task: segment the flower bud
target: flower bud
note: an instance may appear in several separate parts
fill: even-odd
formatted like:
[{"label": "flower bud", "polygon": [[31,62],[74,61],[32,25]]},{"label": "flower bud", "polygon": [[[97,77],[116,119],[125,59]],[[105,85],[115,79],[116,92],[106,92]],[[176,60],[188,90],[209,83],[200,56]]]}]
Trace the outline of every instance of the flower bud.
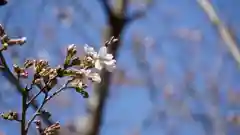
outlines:
[{"label": "flower bud", "polygon": [[72,56],[76,54],[77,53],[76,46],[77,45],[72,44],[68,46],[67,50],[67,54]]},{"label": "flower bud", "polygon": [[45,127],[44,134],[47,135],[54,135],[58,133],[56,132],[58,132],[60,128],[60,124],[58,122],[54,124],[46,128]]},{"label": "flower bud", "polygon": [[31,67],[34,63],[36,61],[32,60],[26,60],[24,64],[24,67],[27,68]]},{"label": "flower bud", "polygon": [[12,121],[15,120],[19,120],[19,116],[17,112],[10,111],[7,113],[2,113],[1,116],[3,119]]},{"label": "flower bud", "polygon": [[17,65],[15,64],[13,65],[14,71],[19,77],[26,78],[28,77],[28,72],[24,70],[26,69],[22,68],[21,68]]}]

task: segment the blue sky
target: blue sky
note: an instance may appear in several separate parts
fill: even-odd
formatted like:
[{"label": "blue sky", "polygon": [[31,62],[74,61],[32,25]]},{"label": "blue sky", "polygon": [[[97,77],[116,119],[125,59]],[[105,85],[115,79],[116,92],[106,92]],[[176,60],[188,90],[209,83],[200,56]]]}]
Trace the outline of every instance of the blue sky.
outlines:
[{"label": "blue sky", "polygon": [[[212,104],[211,97],[208,90],[208,81],[215,81],[219,89],[219,95],[213,95],[219,98],[218,103],[218,109],[219,118],[224,118],[229,113],[233,111],[238,112],[240,108],[239,104],[231,105],[227,99],[227,94],[229,90],[239,91],[239,69],[225,45],[221,40],[216,30],[209,21],[206,15],[196,2],[195,0],[166,0],[156,1],[154,6],[149,9],[144,17],[133,22],[127,26],[123,33],[123,43],[119,53],[118,66],[126,71],[127,76],[136,76],[141,79],[144,79],[143,73],[137,67],[135,58],[133,54],[133,37],[136,33],[143,37],[143,42],[147,42],[151,39],[155,40],[153,48],[146,48],[146,57],[151,68],[149,73],[152,77],[157,88],[156,98],[157,102],[154,105],[149,98],[149,89],[143,85],[139,86],[112,86],[110,96],[105,109],[104,122],[102,127],[101,134],[106,135],[127,135],[136,130],[140,130],[141,134],[162,135],[167,135],[170,129],[175,128],[176,135],[205,135],[203,126],[200,121],[190,119],[184,112],[184,106],[190,112],[194,114],[205,114],[209,115],[209,108]],[[20,57],[15,60],[18,63],[23,62],[25,58],[29,57],[48,58],[53,65],[58,64],[63,59],[60,55],[62,48],[64,48],[69,44],[75,43],[81,48],[85,43],[100,47],[103,34],[102,30],[106,24],[105,16],[101,6],[98,0],[89,0],[75,1],[54,0],[50,1],[36,0],[32,1],[28,0],[11,0],[8,6],[0,8],[0,20],[4,22],[9,35],[15,36],[19,36],[18,29],[28,38],[28,43],[22,47],[10,48],[11,52],[17,51]],[[68,91],[64,93],[71,97],[72,101],[69,108],[61,108],[52,104],[46,107],[54,114],[53,119],[58,120],[63,124],[71,120],[84,114],[84,99],[72,91]],[[214,5],[224,23],[231,26],[236,34],[240,31],[238,25],[240,21],[238,15],[240,2],[236,0],[212,0]],[[12,109],[20,109],[20,97],[4,78],[1,77],[2,84],[1,95],[1,101],[0,112]],[[65,8],[72,7],[72,20],[70,25],[60,22],[54,11],[60,7]],[[193,72],[194,77],[191,81],[192,86],[197,93],[198,98],[189,96],[185,90],[183,83],[187,71]],[[0,130],[9,135],[16,134],[19,129],[18,125],[0,120]],[[187,36],[177,34],[178,31],[186,29],[200,32],[201,41],[192,40],[193,33]],[[170,84],[175,94],[172,100],[168,100],[164,95],[164,87]],[[157,73],[153,69],[162,59],[165,64],[165,71],[163,74]],[[51,40],[46,39],[43,29],[47,27],[52,29],[55,34]],[[167,115],[156,120],[153,109],[159,109],[165,112]],[[4,53],[6,58],[11,65],[13,59],[9,53]],[[148,127],[143,126],[145,119],[150,119],[152,124]],[[229,135],[233,135],[237,134],[232,128],[227,128]],[[136,5],[129,8],[133,9],[137,7]],[[6,99],[6,95],[12,95]],[[134,11],[130,10],[129,14]],[[206,80],[211,77],[212,79]]]}]

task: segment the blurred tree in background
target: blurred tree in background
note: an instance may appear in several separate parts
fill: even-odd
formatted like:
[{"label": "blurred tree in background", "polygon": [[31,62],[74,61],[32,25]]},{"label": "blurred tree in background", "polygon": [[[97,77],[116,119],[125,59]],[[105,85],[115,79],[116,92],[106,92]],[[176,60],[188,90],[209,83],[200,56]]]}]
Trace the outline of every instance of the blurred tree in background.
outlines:
[{"label": "blurred tree in background", "polygon": [[[11,48],[4,55],[9,65],[22,63],[28,58],[37,58],[48,59],[52,65],[57,65],[64,57],[66,46],[73,43],[79,45],[78,50],[86,43],[99,49],[112,35],[120,38],[119,42],[110,47],[110,51],[118,60],[118,68],[112,75],[104,70],[100,73],[104,78],[101,84],[89,88],[90,97],[86,100],[70,91],[66,91],[50,102],[45,108],[53,114],[50,120],[45,120],[45,124],[49,124],[53,121],[60,121],[62,128],[61,134],[66,135],[74,134],[95,135],[99,134],[110,135],[140,134],[187,135],[237,135],[240,131],[240,120],[239,116],[240,110],[239,60],[238,45],[240,17],[238,17],[239,1],[233,1],[215,0],[211,1],[217,16],[213,12],[205,0],[112,0],[33,0],[10,0],[6,6],[0,8],[0,19],[9,35],[25,36],[29,39],[25,46]],[[3,72],[1,79],[2,85],[0,93],[0,113],[11,109],[20,110],[20,96],[8,74]],[[3,134],[18,134],[20,125],[0,120],[0,129]],[[34,127],[32,127],[30,134],[36,134]]]}]

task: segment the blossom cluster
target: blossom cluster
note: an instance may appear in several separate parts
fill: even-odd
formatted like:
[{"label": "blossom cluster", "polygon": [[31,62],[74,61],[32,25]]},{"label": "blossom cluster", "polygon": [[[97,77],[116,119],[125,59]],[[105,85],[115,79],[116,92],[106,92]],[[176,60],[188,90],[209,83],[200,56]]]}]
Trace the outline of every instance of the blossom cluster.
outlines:
[{"label": "blossom cluster", "polygon": [[[118,40],[113,37],[103,45],[98,52],[92,47],[86,44],[84,47],[85,52],[83,56],[78,56],[77,51],[77,46],[74,44],[69,45],[67,48],[66,55],[64,61],[59,65],[55,67],[50,66],[49,62],[47,60],[39,59],[27,59],[22,66],[14,64],[13,69],[14,73],[10,71],[8,66],[5,61],[3,55],[0,56],[2,62],[0,66],[13,77],[15,81],[15,83],[21,87],[20,79],[24,79],[29,78],[29,70],[33,70],[33,74],[30,86],[28,85],[24,88],[17,89],[22,93],[22,113],[11,111],[7,113],[1,113],[1,118],[12,121],[17,121],[21,123],[21,131],[22,135],[27,135],[29,127],[38,115],[43,115],[48,118],[52,115],[43,109],[43,106],[51,99],[67,88],[73,88],[85,98],[88,98],[88,92],[86,92],[86,88],[88,87],[88,83],[100,83],[102,80],[99,74],[104,67],[108,72],[113,72],[116,67],[116,61],[111,53],[108,52],[110,46]],[[22,45],[27,42],[25,37],[16,39],[9,38],[4,29],[0,24],[0,38],[2,46],[0,49],[0,53],[7,50],[10,47],[16,45]],[[52,135],[56,133],[60,128],[60,124],[58,122],[43,128],[40,120],[35,120],[36,129],[37,129],[41,135]],[[27,110],[30,105],[34,103],[36,99],[41,93],[45,95],[41,104],[33,115],[27,123],[26,118]],[[55,91],[51,95],[49,92],[58,84],[59,80],[64,78],[66,81],[62,86],[62,87]],[[28,94],[35,87],[39,88],[39,92],[34,95]],[[15,79],[13,75],[16,75]]]},{"label": "blossom cluster", "polygon": [[[71,76],[72,77],[70,83],[73,86],[77,86],[77,87],[82,89],[86,87],[87,85],[87,80],[91,80],[93,82],[99,83],[101,82],[101,78],[98,71],[99,71],[103,69],[101,68],[105,68],[110,72],[112,72],[116,67],[116,61],[117,60],[113,59],[113,55],[107,52],[107,47],[105,46],[101,47],[99,51],[100,52],[96,52],[93,47],[90,47],[90,46],[86,44],[84,47],[85,55],[81,60],[80,57],[76,57],[72,56],[75,55],[76,45],[70,45],[68,48],[69,56],[68,54],[70,60],[66,59],[65,62],[65,67],[71,66],[73,67],[69,70],[65,70],[66,74]],[[96,72],[92,72],[95,71],[92,69],[96,69],[97,70]],[[77,68],[74,67],[76,66]]]},{"label": "blossom cluster", "polygon": [[19,78],[28,78],[28,69],[31,68],[33,69],[34,73],[32,84],[38,86],[42,91],[47,92],[51,90],[57,83],[59,78],[68,77],[67,85],[70,87],[76,88],[77,92],[78,92],[86,96],[83,97],[88,97],[88,94],[84,90],[87,86],[89,80],[95,83],[100,83],[102,80],[98,72],[104,68],[110,72],[112,72],[116,67],[116,61],[112,54],[108,53],[108,49],[106,46],[102,46],[98,52],[92,47],[86,44],[85,44],[84,48],[85,54],[83,57],[77,56],[77,46],[74,44],[70,44],[67,49],[67,53],[63,64],[56,67],[51,67],[47,60],[39,60],[29,59],[24,62],[23,68],[15,64],[13,67],[15,72]]}]

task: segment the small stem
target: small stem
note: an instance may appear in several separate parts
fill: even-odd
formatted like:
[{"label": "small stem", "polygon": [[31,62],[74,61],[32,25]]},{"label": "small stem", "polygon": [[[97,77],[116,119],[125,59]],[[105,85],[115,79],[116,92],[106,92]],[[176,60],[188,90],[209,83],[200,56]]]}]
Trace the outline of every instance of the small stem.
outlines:
[{"label": "small stem", "polygon": [[27,106],[29,106],[32,102],[34,100],[43,92],[45,88],[47,88],[48,85],[47,84],[42,88],[40,89],[38,93],[31,98],[27,103]]},{"label": "small stem", "polygon": [[28,130],[31,124],[38,115],[40,115],[42,109],[47,102],[62,91],[67,88],[70,88],[65,86],[67,86],[67,84],[66,84],[64,85],[55,92],[50,96],[48,96],[48,93],[45,93],[45,96],[43,100],[41,105],[40,106],[29,121],[28,122],[26,128],[27,133],[28,131]]},{"label": "small stem", "polygon": [[29,106],[32,102],[34,100],[42,93],[42,90],[38,90],[40,91],[27,102],[27,106],[29,107]]},{"label": "small stem", "polygon": [[72,88],[70,87],[66,87],[66,85],[64,85],[56,91],[50,96],[46,99],[48,101],[53,98],[53,97],[57,95],[65,89],[68,88]]},{"label": "small stem", "polygon": [[22,117],[21,122],[21,135],[27,135],[27,131],[25,130],[26,118],[27,104],[26,105],[27,97],[27,91],[25,90],[22,95],[22,115],[21,119]]},{"label": "small stem", "polygon": [[38,115],[40,114],[43,107],[46,102],[47,96],[48,98],[48,93],[45,93],[45,96],[42,102],[42,103],[33,115],[32,117],[28,122],[25,130],[28,132],[29,129],[31,124]]}]

